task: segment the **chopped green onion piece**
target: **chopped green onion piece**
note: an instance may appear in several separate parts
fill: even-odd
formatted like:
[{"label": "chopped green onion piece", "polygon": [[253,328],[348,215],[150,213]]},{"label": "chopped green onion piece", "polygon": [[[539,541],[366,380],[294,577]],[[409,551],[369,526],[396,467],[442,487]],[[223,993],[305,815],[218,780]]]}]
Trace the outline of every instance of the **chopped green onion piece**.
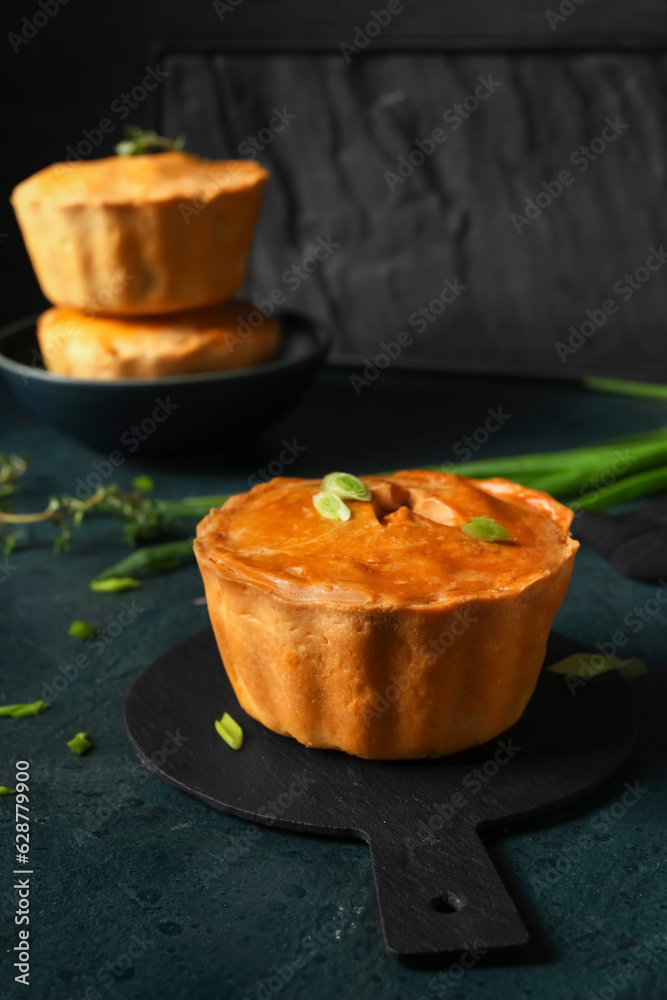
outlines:
[{"label": "chopped green onion piece", "polygon": [[215,720],[215,727],[218,733],[232,749],[237,750],[241,749],[243,742],[243,733],[242,729],[239,725],[229,714],[225,712],[220,720]]},{"label": "chopped green onion piece", "polygon": [[491,542],[509,540],[511,537],[510,532],[503,526],[490,517],[473,517],[470,522],[462,525],[461,529],[466,536],[478,540]]},{"label": "chopped green onion piece", "polygon": [[134,477],[133,481],[133,485],[136,490],[143,492],[152,492],[154,489],[154,483],[152,477],[145,475]]},{"label": "chopped green onion piece", "polygon": [[81,620],[76,620],[69,625],[68,634],[83,641],[91,637],[97,632],[97,628]]},{"label": "chopped green onion piece", "polygon": [[38,700],[32,703],[20,703],[0,706],[0,717],[12,717],[17,718],[38,715],[45,711],[49,703],[43,700]]},{"label": "chopped green onion piece", "polygon": [[608,657],[598,653],[591,653],[584,652],[573,654],[547,668],[548,672],[561,675],[586,679],[614,670],[629,680],[647,673],[646,665],[642,660],[633,657],[626,660],[613,656]]},{"label": "chopped green onion piece", "polygon": [[[97,584],[105,580],[129,577],[134,578],[135,573],[158,573],[174,568],[184,559],[194,559],[193,539],[185,539],[176,541],[141,547],[126,557],[95,576],[91,584]],[[206,514],[210,510],[212,505],[206,507]],[[204,517],[203,511],[195,516]]]},{"label": "chopped green onion piece", "polygon": [[333,493],[329,492],[320,492],[313,496],[313,504],[318,512],[324,517],[330,519],[347,521],[351,515],[350,510],[340,497]]},{"label": "chopped green onion piece", "polygon": [[78,732],[71,740],[67,741],[67,746],[75,753],[79,755],[87,753],[93,746],[92,741],[88,739],[87,734],[83,732]]},{"label": "chopped green onion piece", "polygon": [[372,495],[370,490],[355,475],[339,472],[334,472],[325,476],[322,481],[322,491],[333,493],[343,499],[354,499],[364,501],[370,500]]},{"label": "chopped green onion piece", "polygon": [[113,577],[100,580],[95,580],[91,581],[90,586],[91,590],[101,592],[114,592],[127,590],[136,588],[140,586],[139,582],[135,579],[130,577]]},{"label": "chopped green onion piece", "polygon": [[16,789],[11,789],[3,785],[0,785],[0,796],[6,796],[16,794]]}]

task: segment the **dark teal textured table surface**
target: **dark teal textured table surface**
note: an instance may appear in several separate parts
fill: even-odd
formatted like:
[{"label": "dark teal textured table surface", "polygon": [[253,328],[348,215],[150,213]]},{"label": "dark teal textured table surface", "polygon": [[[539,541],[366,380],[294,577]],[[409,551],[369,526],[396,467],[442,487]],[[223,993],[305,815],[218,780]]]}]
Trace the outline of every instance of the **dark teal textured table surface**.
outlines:
[{"label": "dark teal textured table surface", "polygon": [[[220,1000],[416,998],[578,1000],[667,996],[667,829],[665,613],[654,599],[658,588],[621,577],[593,552],[582,545],[568,594],[556,622],[557,629],[588,647],[622,630],[628,635],[622,654],[646,659],[650,672],[631,684],[640,724],[637,749],[623,771],[582,801],[538,821],[493,834],[493,853],[533,928],[533,945],[523,964],[486,964],[464,955],[472,969],[414,969],[386,957],[366,845],[251,827],[169,787],[140,765],[124,735],[122,701],[133,681],[160,653],[208,624],[201,581],[195,564],[147,581],[135,593],[91,593],[89,578],[122,556],[118,525],[92,518],[75,535],[69,553],[52,556],[50,525],[32,528],[0,573],[1,647],[0,703],[37,699],[61,675],[69,678],[44,715],[27,719],[0,719],[0,783],[12,786],[16,760],[30,761],[31,807],[30,988],[14,983],[15,909],[12,798],[0,798],[1,947],[0,996],[98,1000],[107,997]],[[337,467],[359,473],[457,460],[466,436],[483,427],[492,408],[502,424],[479,449],[478,456],[563,447],[667,424],[667,405],[591,394],[573,385],[497,380],[399,378],[387,371],[357,396],[345,374],[326,374],[284,420],[236,453],[172,463],[132,459],[107,479],[128,486],[139,471],[154,476],[157,496],[179,496],[245,490],[282,451],[285,475],[318,476]],[[36,422],[3,392],[0,449],[30,455],[20,501],[24,509],[39,509],[52,492],[73,492],[105,459]],[[79,617],[98,625],[106,641],[79,670],[71,664],[84,647],[66,634],[69,623]],[[79,729],[91,733],[96,748],[84,758],[73,755],[64,744]],[[638,606],[646,620],[639,629],[623,620]]]}]

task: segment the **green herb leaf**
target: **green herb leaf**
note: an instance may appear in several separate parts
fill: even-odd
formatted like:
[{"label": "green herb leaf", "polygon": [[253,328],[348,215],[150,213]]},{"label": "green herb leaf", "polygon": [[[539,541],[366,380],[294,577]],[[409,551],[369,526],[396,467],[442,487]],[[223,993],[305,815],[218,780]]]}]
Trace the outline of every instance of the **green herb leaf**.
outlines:
[{"label": "green herb leaf", "polygon": [[241,749],[243,742],[243,732],[240,726],[229,714],[225,712],[220,720],[215,720],[215,727],[218,733],[232,749],[237,750]]},{"label": "green herb leaf", "polygon": [[0,706],[0,717],[12,717],[17,718],[38,715],[45,711],[49,703],[43,700],[38,700],[32,703],[20,703]]},{"label": "green herb leaf", "polygon": [[14,454],[4,452],[0,454],[0,483],[4,483],[11,482],[20,477],[25,473],[27,466],[26,460],[22,457]]},{"label": "green herb leaf", "polygon": [[2,554],[8,557],[12,553],[23,536],[22,532],[14,531],[16,532],[10,532],[1,537],[2,545]]},{"label": "green herb leaf", "polygon": [[110,577],[102,580],[95,580],[91,581],[90,586],[91,590],[99,592],[117,592],[137,588],[141,585],[136,579],[129,577]]},{"label": "green herb leaf", "polygon": [[343,499],[354,499],[362,501],[367,501],[371,499],[371,491],[355,475],[339,472],[334,472],[325,476],[322,481],[322,491],[333,493]]},{"label": "green herb leaf", "polygon": [[623,660],[615,656],[608,657],[598,653],[581,652],[573,654],[547,668],[548,672],[565,676],[577,677],[585,680],[603,673],[615,670],[628,680],[648,673],[645,663],[638,658],[633,657]]},{"label": "green herb leaf", "polygon": [[511,537],[510,532],[503,526],[490,517],[473,517],[470,522],[462,525],[461,529],[465,535],[473,539],[490,542],[509,540]]},{"label": "green herb leaf", "polygon": [[68,634],[83,641],[91,637],[97,632],[97,628],[83,621],[77,620],[71,623],[68,630]]},{"label": "green herb leaf", "polygon": [[134,478],[133,483],[134,488],[142,492],[152,492],[154,489],[154,481],[149,475],[142,475]]},{"label": "green herb leaf", "polygon": [[79,755],[85,754],[93,747],[93,743],[84,732],[78,732],[71,740],[67,741],[67,746],[75,753]]},{"label": "green herb leaf", "polygon": [[0,796],[7,796],[16,794],[16,789],[11,789],[3,785],[0,785]]},{"label": "green herb leaf", "polygon": [[340,497],[333,493],[327,492],[320,492],[313,496],[312,501],[317,511],[324,517],[329,519],[346,521],[350,518],[351,514],[350,510]]},{"label": "green herb leaf", "polygon": [[171,151],[181,151],[185,144],[185,136],[180,136],[175,140],[160,136],[156,132],[144,130],[135,125],[128,125],[125,129],[125,139],[115,144],[115,153],[119,156],[141,155]]},{"label": "green herb leaf", "polygon": [[0,509],[0,524],[24,524],[48,521],[55,525],[60,531],[54,547],[58,551],[67,547],[71,533],[70,526],[78,527],[86,516],[92,512],[108,514],[122,521],[125,539],[132,545],[164,533],[165,529],[174,521],[180,518],[199,520],[213,508],[222,506],[229,495],[220,495],[169,500],[157,499],[142,493],[123,491],[115,484],[99,487],[90,497],[84,500],[68,495],[52,496],[45,510],[34,513],[16,514]]}]

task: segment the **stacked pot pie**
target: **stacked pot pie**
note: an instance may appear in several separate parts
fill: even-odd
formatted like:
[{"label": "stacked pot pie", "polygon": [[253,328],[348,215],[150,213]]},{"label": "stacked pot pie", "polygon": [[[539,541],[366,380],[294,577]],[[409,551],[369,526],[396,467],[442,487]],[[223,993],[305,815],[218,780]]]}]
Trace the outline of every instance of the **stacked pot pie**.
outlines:
[{"label": "stacked pot pie", "polygon": [[[280,477],[231,498],[198,525],[195,552],[205,585],[209,613],[226,671],[242,708],[274,732],[292,736],[307,746],[339,749],[365,758],[396,759],[446,755],[492,740],[519,719],[533,692],[544,658],[549,629],[567,589],[578,544],[568,535],[573,512],[547,495],[501,479],[471,480],[449,474],[417,470],[361,478],[370,499],[346,501],[346,520],[320,514],[321,481]],[[481,524],[485,530],[477,534],[470,527]]]},{"label": "stacked pot pie", "polygon": [[279,321],[266,317],[251,304],[232,300],[244,281],[268,172],[254,161],[211,161],[178,151],[119,157],[48,166],[16,186],[11,199],[37,278],[46,297],[55,305],[38,320],[38,338],[47,369],[80,378],[151,377],[234,368],[270,359],[278,349]]}]

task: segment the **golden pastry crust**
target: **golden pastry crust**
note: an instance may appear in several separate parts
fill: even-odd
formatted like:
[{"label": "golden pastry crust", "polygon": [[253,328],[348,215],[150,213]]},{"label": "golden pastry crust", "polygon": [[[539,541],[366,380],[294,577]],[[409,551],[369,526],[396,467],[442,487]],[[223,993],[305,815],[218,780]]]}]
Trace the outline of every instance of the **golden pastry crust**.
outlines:
[{"label": "golden pastry crust", "polygon": [[[322,519],[311,503],[321,481],[280,478],[233,497],[199,524],[194,550],[203,576],[211,621],[227,672],[242,707],[266,726],[310,746],[340,749],[366,758],[413,758],[450,754],[491,740],[519,719],[536,685],[552,620],[566,592],[578,543],[568,535],[573,512],[546,495],[503,480],[475,481],[449,474],[412,470],[385,477],[361,477],[372,493],[371,502],[347,501],[353,513],[347,522]],[[460,526],[477,516],[491,517],[511,531],[510,542],[490,543],[468,538]]]},{"label": "golden pastry crust", "polygon": [[181,151],[162,154],[107,158],[70,164],[54,164],[26,179],[14,189],[11,200],[37,277],[44,295],[54,304],[121,314],[148,314],[177,311],[212,304],[234,295],[243,283],[268,172],[253,160],[217,161],[200,159]]},{"label": "golden pastry crust", "polygon": [[37,332],[41,353],[47,368],[57,374],[80,378],[102,380],[129,377],[151,378],[240,368],[269,360],[275,356],[279,342],[281,324],[278,319],[265,317],[260,325],[255,326],[259,312],[252,303],[231,300],[214,306],[171,314],[136,319],[106,316],[90,316],[71,308],[51,308],[38,318]]}]

